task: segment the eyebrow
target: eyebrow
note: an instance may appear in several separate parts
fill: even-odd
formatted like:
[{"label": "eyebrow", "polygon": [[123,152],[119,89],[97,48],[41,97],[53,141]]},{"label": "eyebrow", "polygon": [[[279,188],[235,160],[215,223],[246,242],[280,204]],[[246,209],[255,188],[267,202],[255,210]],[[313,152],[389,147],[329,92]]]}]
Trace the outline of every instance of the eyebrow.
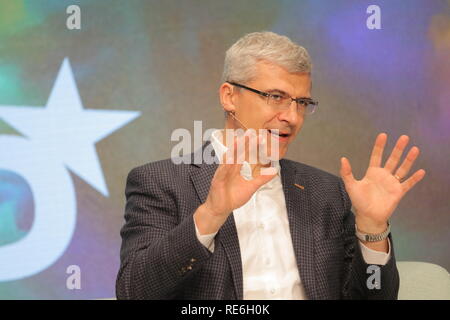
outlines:
[{"label": "eyebrow", "polygon": [[[269,89],[265,91],[263,91],[271,94],[275,93],[279,93],[283,95],[291,97],[289,96],[291,95],[286,92],[282,90],[278,89]],[[312,99],[312,97],[298,97],[295,99]]]},{"label": "eyebrow", "polygon": [[269,89],[264,92],[271,93],[276,93],[274,92],[282,94],[289,96],[291,96],[288,93],[282,90],[278,89]]}]

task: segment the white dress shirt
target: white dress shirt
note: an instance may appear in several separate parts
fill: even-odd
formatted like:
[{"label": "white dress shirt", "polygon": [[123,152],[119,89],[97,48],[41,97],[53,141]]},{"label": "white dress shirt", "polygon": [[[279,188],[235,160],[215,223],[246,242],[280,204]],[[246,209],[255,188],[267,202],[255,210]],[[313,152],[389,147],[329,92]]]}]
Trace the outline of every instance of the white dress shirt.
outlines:
[{"label": "white dress shirt", "polygon": [[[291,238],[284,194],[280,174],[279,174],[258,189],[247,203],[233,211],[238,236],[241,255],[243,276],[243,299],[306,299],[304,288],[301,281]],[[384,265],[388,262],[390,255],[390,243],[388,253],[378,252],[367,247],[359,241],[363,257],[366,263]],[[222,155],[228,148],[222,144],[222,130],[215,130],[211,136],[211,142],[218,159],[222,159]],[[196,225],[197,239],[212,252],[214,251],[214,238],[217,233],[201,235]],[[241,169],[241,176],[248,180],[252,179],[251,167],[248,162],[244,162]],[[279,173],[281,168],[278,161],[272,162],[272,166],[277,168]]]}]

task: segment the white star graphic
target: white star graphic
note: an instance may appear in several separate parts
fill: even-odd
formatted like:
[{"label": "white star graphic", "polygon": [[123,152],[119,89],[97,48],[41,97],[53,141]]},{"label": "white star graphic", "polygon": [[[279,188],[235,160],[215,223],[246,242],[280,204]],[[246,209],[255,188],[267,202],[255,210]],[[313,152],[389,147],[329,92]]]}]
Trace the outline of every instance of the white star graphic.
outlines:
[{"label": "white star graphic", "polygon": [[47,107],[18,106],[0,105],[0,117],[34,143],[39,144],[42,151],[51,154],[57,155],[65,165],[104,195],[108,197],[108,191],[95,147],[96,143],[139,116],[141,112],[114,110],[100,110],[84,109],[78,91],[71,67],[68,58],[65,58],[60,69],[46,106]]}]

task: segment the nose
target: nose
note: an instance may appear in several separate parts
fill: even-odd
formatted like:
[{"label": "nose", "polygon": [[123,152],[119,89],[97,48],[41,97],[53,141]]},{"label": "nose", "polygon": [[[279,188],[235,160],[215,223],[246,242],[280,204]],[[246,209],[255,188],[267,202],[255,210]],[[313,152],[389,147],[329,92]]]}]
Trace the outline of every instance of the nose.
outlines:
[{"label": "nose", "polygon": [[301,117],[297,110],[297,102],[293,100],[292,99],[291,103],[287,109],[283,111],[279,114],[279,120],[282,121],[286,121],[291,125],[296,125],[300,122],[301,118]]}]

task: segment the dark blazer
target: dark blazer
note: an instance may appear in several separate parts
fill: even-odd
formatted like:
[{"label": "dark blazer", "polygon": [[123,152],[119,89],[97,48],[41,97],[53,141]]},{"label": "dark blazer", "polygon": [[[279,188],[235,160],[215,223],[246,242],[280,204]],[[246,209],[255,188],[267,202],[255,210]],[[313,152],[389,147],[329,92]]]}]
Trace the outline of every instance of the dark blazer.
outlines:
[{"label": "dark blazer", "polygon": [[[128,175],[126,189],[125,224],[122,229],[121,264],[116,283],[117,299],[243,299],[243,280],[241,256],[237,232],[232,213],[215,237],[215,249],[213,254],[199,242],[196,236],[193,214],[206,199],[212,178],[217,168],[217,164],[174,164],[170,158],[133,169]],[[351,202],[340,178],[318,169],[298,162],[281,159],[281,177],[286,202],[290,231],[301,280],[308,299],[397,299],[399,279],[391,237],[391,257],[388,263],[380,268],[381,278],[381,289],[368,289],[366,284],[369,274],[355,235],[354,215],[351,209]],[[304,189],[297,188],[294,183],[301,185]],[[198,152],[203,152],[206,144]],[[192,154],[187,157],[192,159]]]}]

